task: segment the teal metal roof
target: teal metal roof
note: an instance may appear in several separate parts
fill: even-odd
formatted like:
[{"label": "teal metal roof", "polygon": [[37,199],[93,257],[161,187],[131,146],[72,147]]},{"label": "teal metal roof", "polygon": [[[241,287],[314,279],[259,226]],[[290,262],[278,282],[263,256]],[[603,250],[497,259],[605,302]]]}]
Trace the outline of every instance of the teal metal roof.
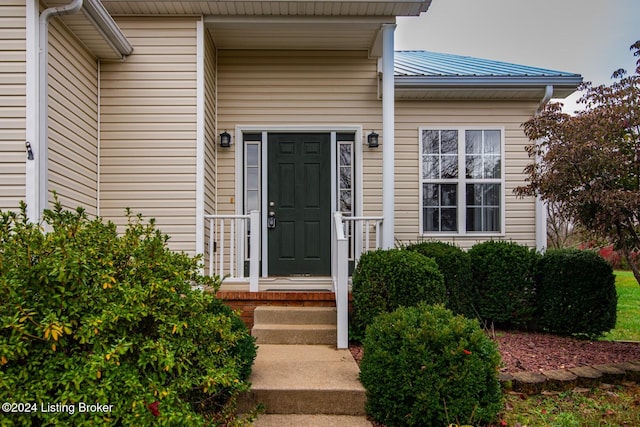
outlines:
[{"label": "teal metal roof", "polygon": [[565,72],[498,61],[465,56],[425,51],[395,51],[394,73],[396,77],[455,77],[526,78],[530,77],[537,78],[582,78],[579,74]]}]

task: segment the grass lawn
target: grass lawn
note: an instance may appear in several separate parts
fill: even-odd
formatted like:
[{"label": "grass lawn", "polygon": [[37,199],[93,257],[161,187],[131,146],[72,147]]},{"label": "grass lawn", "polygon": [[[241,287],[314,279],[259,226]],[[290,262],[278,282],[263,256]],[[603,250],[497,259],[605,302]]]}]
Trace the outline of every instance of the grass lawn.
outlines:
[{"label": "grass lawn", "polygon": [[640,341],[640,286],[636,281],[631,271],[615,271],[616,279],[616,286],[618,295],[617,318],[616,328],[605,335],[603,339],[610,340],[627,340]]},{"label": "grass lawn", "polygon": [[506,396],[506,409],[501,422],[497,426],[514,427],[572,427],[595,426],[617,426],[632,427],[640,425],[640,387],[634,384],[626,386],[614,387],[608,390],[598,389],[565,392],[545,395],[527,396],[512,394]]},{"label": "grass lawn", "polygon": [[[530,427],[535,426],[548,427],[617,426],[640,426],[640,386],[632,383],[625,386],[617,387],[607,390],[599,389],[576,391],[534,396],[526,396],[519,394],[507,394],[504,412],[499,426],[516,427]],[[616,328],[605,335],[604,340],[625,340],[640,341],[640,287],[630,271],[616,271],[616,286],[618,294],[617,319]]]}]

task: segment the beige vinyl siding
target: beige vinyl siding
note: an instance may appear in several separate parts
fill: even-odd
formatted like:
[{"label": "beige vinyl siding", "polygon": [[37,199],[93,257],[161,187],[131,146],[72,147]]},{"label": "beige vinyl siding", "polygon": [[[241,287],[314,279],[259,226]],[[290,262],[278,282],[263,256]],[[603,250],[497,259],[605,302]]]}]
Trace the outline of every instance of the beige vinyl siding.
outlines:
[{"label": "beige vinyl siding", "polygon": [[26,153],[25,149],[26,127],[26,9],[24,0],[4,0],[0,5],[0,56],[2,63],[0,70],[0,210],[18,210],[20,201],[25,199],[25,169]]},{"label": "beige vinyl siding", "polygon": [[[396,238],[406,242],[421,239],[419,187],[419,126],[445,127],[450,126],[474,127],[472,126],[504,128],[505,154],[505,172],[506,226],[504,239],[512,240],[535,248],[535,200],[531,198],[517,198],[513,192],[515,187],[525,184],[523,170],[530,161],[524,148],[529,143],[520,125],[532,116],[537,105],[529,102],[397,102],[396,107]],[[422,236],[422,238],[454,242],[462,247],[467,248],[478,242],[489,238],[477,236],[453,237]]]},{"label": "beige vinyl siding", "polygon": [[134,53],[123,63],[104,63],[101,68],[101,186],[100,191],[101,215],[119,224],[124,223],[124,212],[126,207],[148,218],[154,217],[160,229],[171,237],[169,244],[172,249],[195,253],[196,175],[196,18],[120,18],[116,21],[134,47]]},{"label": "beige vinyl siding", "polygon": [[53,200],[53,190],[57,193],[59,199],[65,208],[74,209],[79,206],[83,207],[89,215],[97,215],[98,127],[98,68],[97,61],[63,25],[60,20],[53,18],[49,26],[49,192],[49,202]]},{"label": "beige vinyl siding", "polygon": [[[377,97],[377,63],[375,59],[369,59],[366,52],[352,51],[246,51],[218,50],[219,130],[227,129],[236,138],[233,131],[237,125],[278,127],[297,126],[303,127],[349,125],[362,126],[365,134],[374,128],[381,134],[381,102]],[[365,148],[363,152],[365,215],[380,214],[381,177],[382,149],[372,150]],[[235,212],[235,187],[236,183],[235,150],[231,149],[218,149],[218,208],[221,214]]]},{"label": "beige vinyl siding", "polygon": [[[216,123],[217,101],[217,83],[216,79],[217,67],[216,48],[210,35],[209,31],[205,31],[205,53],[204,62],[205,74],[204,78],[205,88],[205,168],[204,172],[205,176],[204,202],[205,206],[205,214],[212,214],[216,213],[216,155],[217,128]],[[208,265],[209,225],[209,221],[205,219],[205,240],[204,245],[205,261],[205,265]]]}]

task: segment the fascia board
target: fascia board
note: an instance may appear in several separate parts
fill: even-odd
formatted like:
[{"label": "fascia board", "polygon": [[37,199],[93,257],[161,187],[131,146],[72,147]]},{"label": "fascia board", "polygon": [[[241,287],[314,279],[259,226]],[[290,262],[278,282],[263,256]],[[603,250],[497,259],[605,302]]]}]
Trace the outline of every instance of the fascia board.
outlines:
[{"label": "fascia board", "polygon": [[399,89],[407,89],[414,88],[418,89],[433,88],[486,88],[497,87],[520,88],[537,87],[551,85],[558,87],[576,88],[583,80],[582,76],[578,75],[570,76],[552,76],[530,77],[508,77],[486,76],[429,76],[413,77],[395,76],[395,87]]}]

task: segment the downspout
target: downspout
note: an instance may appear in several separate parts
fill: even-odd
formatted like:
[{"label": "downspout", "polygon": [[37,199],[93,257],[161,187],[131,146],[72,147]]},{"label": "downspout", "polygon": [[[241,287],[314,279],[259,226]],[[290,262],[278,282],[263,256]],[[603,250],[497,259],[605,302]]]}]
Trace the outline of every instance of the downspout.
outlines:
[{"label": "downspout", "polygon": [[[540,195],[536,195],[535,208],[535,224],[536,248],[539,252],[543,252],[547,246],[547,214],[546,205]],[[553,85],[547,85],[545,88],[545,93],[536,111],[535,116],[539,116],[552,97],[553,95],[554,89]],[[540,156],[536,154],[536,163],[540,162],[541,160]],[[536,141],[536,145],[540,145],[541,140]]]},{"label": "downspout", "polygon": [[83,0],[73,0],[69,5],[48,8],[41,13],[39,19],[39,42],[38,79],[38,118],[39,136],[36,149],[36,168],[35,172],[36,178],[37,194],[35,199],[36,203],[36,208],[32,211],[36,221],[39,221],[42,217],[42,213],[47,205],[48,191],[48,98],[49,94],[48,85],[48,25],[51,18],[56,16],[67,15],[78,13],[81,9],[83,4]]}]

